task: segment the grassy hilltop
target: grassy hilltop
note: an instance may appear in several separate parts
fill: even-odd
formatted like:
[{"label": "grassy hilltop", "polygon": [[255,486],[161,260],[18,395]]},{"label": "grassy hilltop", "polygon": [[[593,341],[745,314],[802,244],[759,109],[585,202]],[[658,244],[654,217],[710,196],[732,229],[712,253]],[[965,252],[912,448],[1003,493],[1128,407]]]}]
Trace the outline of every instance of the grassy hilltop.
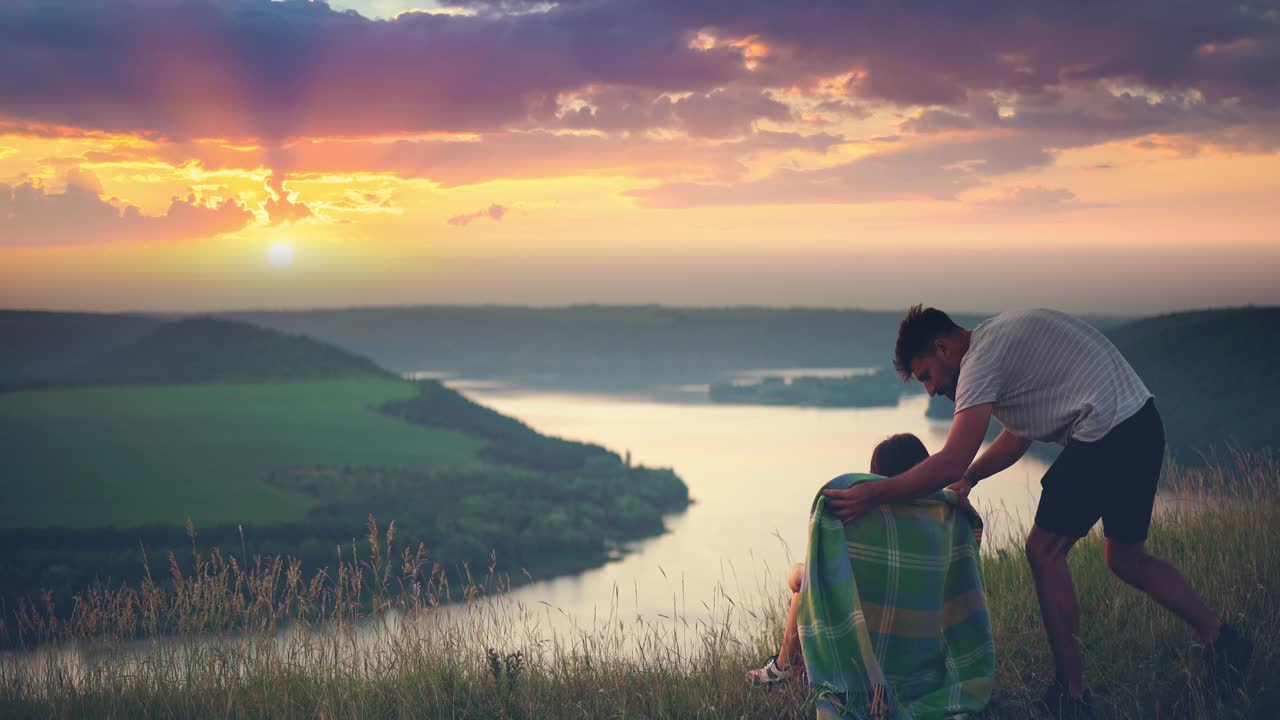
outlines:
[{"label": "grassy hilltop", "polygon": [[[147,582],[85,599],[72,619],[54,621],[37,608],[3,630],[27,643],[78,641],[95,652],[0,656],[0,715],[19,717],[235,717],[666,718],[812,718],[802,681],[767,693],[744,683],[743,672],[777,649],[786,600],[778,577],[761,582],[773,591],[753,598],[723,594],[712,600],[710,620],[686,615],[683,598],[673,597],[671,614],[637,616],[625,602],[579,629],[558,632],[543,619],[543,608],[518,608],[490,578],[452,591],[470,598],[465,608],[440,609],[435,602],[443,588],[436,573],[411,554],[401,561],[399,539],[375,527],[339,571],[318,578],[277,559],[256,567],[231,562],[238,554],[203,556],[181,570],[182,584],[168,588]],[[1101,534],[1086,537],[1070,557],[1082,613],[1082,647],[1099,720],[1256,719],[1280,717],[1280,468],[1272,453],[1207,470],[1230,476],[1228,496],[1204,495],[1205,478],[1201,472],[1173,471],[1166,483],[1184,500],[1183,511],[1157,518],[1149,543],[1152,551],[1175,562],[1213,607],[1254,638],[1257,649],[1243,690],[1221,696],[1203,685],[1203,665],[1189,628],[1111,575],[1105,565]],[[1052,663],[1040,623],[1032,579],[1020,550],[984,555],[982,569],[997,650],[996,688],[986,720],[1042,718],[1035,703],[1052,678]],[[177,627],[178,636],[157,636]]]}]

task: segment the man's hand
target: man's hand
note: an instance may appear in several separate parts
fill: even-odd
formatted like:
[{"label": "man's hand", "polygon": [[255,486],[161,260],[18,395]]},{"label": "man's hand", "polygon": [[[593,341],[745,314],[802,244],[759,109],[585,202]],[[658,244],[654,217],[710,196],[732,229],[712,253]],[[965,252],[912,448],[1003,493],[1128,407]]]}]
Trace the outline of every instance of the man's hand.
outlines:
[{"label": "man's hand", "polygon": [[974,486],[967,479],[962,479],[946,487],[953,491],[959,496],[961,500],[967,500],[970,492]]},{"label": "man's hand", "polygon": [[827,506],[833,514],[847,524],[857,519],[880,504],[876,499],[876,495],[873,487],[874,483],[862,482],[848,488],[838,489],[825,489],[821,492],[828,498]]}]

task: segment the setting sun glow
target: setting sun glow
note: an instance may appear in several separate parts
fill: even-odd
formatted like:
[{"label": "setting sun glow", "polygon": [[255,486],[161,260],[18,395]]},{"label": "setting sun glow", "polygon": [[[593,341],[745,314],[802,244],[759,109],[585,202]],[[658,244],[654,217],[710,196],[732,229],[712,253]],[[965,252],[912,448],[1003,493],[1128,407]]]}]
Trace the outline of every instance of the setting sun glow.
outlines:
[{"label": "setting sun glow", "polygon": [[288,245],[283,243],[277,243],[272,245],[268,252],[268,260],[271,265],[277,268],[285,268],[291,265],[294,257],[292,248]]}]

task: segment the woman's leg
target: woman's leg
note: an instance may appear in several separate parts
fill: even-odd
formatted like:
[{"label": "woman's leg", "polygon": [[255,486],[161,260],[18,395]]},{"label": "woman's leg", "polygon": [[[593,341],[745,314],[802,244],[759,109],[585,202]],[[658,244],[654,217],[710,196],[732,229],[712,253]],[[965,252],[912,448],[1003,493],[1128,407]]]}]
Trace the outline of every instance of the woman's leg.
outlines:
[{"label": "woman's leg", "polygon": [[803,565],[797,564],[792,566],[788,573],[787,582],[792,593],[781,647],[778,657],[778,664],[782,667],[788,667],[793,664],[797,664],[803,661],[798,635],[797,618],[799,595],[804,569]]},{"label": "woman's leg", "polygon": [[788,572],[787,583],[792,592],[780,652],[774,657],[768,658],[762,667],[748,670],[746,674],[747,679],[754,684],[770,686],[793,677],[792,665],[800,665],[802,670],[802,655],[798,637],[797,618],[799,595],[804,570],[802,565],[795,565]]}]

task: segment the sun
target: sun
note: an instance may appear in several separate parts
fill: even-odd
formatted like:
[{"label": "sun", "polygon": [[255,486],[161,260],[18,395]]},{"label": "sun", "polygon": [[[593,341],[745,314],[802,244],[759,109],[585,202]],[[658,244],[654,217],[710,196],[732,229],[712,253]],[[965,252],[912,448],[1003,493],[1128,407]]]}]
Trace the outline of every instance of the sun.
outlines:
[{"label": "sun", "polygon": [[273,266],[279,268],[284,268],[290,266],[293,261],[293,251],[289,245],[282,243],[277,243],[272,245],[267,254],[269,263]]}]

